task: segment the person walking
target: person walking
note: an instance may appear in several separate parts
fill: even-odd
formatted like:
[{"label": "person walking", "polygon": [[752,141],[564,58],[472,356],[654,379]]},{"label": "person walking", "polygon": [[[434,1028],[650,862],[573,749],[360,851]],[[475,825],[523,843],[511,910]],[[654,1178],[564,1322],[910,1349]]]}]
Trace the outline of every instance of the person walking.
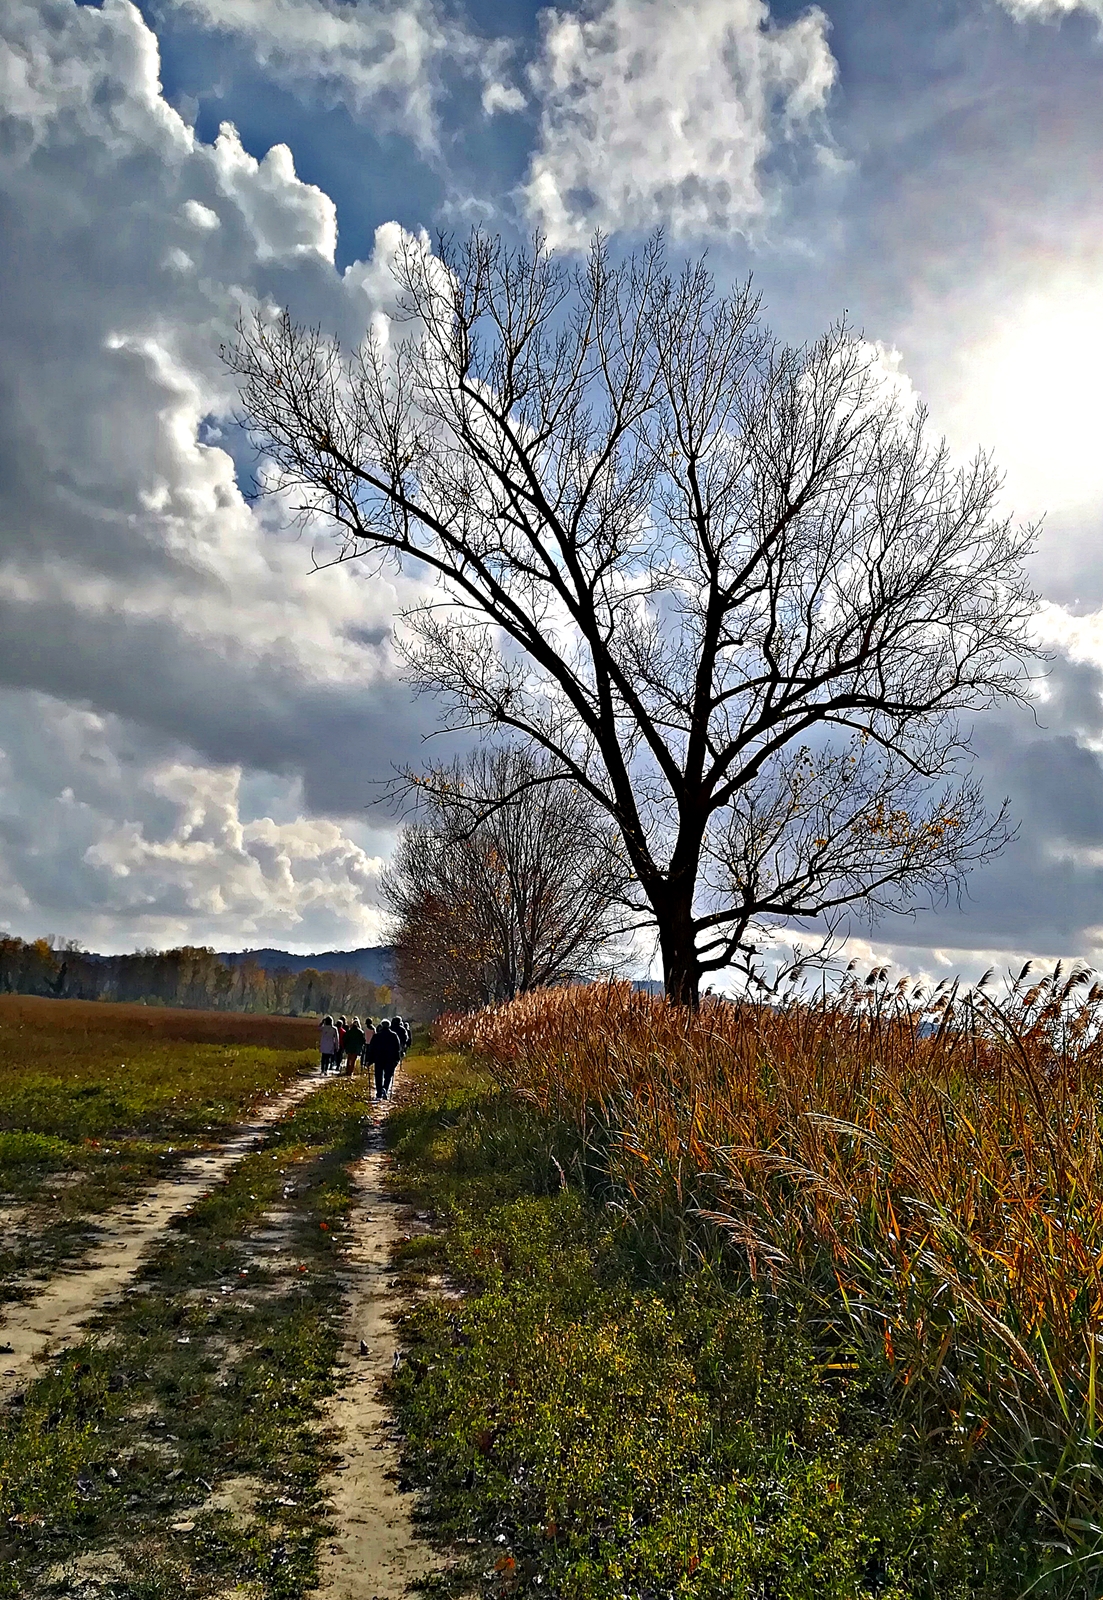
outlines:
[{"label": "person walking", "polygon": [[361,1053],[361,1061],[364,1071],[368,1070],[370,1063],[370,1053],[372,1041],[376,1032],[374,1020],[369,1017],[364,1020],[365,1043]]},{"label": "person walking", "polygon": [[389,1097],[391,1085],[402,1051],[401,1039],[385,1018],[374,1036],[371,1049],[371,1057],[374,1068],[376,1099],[383,1100]]},{"label": "person walking", "polygon": [[366,1040],[365,1032],[359,1018],[354,1017],[345,1033],[342,1046],[346,1074],[352,1076],[360,1059]]},{"label": "person walking", "polygon": [[390,1021],[390,1032],[396,1043],[393,1052],[393,1061],[389,1064],[384,1084],[384,1095],[389,1099],[396,1069],[403,1057],[409,1040],[409,1035],[399,1017],[393,1017]]},{"label": "person walking", "polygon": [[327,1075],[330,1069],[339,1065],[340,1038],[332,1016],[326,1015],[321,1022],[319,1038],[320,1060],[320,1070],[322,1075]]}]

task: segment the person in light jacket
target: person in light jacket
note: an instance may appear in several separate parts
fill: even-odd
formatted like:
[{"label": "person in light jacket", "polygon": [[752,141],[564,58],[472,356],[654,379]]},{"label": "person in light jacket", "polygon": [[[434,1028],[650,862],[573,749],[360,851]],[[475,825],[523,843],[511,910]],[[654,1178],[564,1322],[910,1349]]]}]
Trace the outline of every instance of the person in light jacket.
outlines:
[{"label": "person in light jacket", "polygon": [[365,1042],[361,1054],[361,1065],[366,1072],[369,1068],[371,1061],[371,1045],[376,1032],[376,1026],[371,1016],[364,1019],[363,1029],[365,1036]]},{"label": "person in light jacket", "polygon": [[326,1015],[321,1022],[319,1039],[321,1075],[326,1075],[331,1069],[339,1067],[340,1037],[337,1029],[334,1024],[332,1016]]}]

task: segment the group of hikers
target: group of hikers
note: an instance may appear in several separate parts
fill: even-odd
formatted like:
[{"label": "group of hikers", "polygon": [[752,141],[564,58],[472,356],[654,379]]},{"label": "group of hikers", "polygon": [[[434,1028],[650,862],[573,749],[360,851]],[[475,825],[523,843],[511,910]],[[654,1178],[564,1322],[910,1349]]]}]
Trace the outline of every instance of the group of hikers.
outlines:
[{"label": "group of hikers", "polygon": [[376,1099],[388,1099],[396,1070],[411,1040],[410,1028],[400,1016],[381,1020],[377,1026],[371,1019],[336,1017],[325,1015],[320,1027],[321,1074],[326,1075],[332,1072],[354,1074],[358,1066],[374,1069]]}]

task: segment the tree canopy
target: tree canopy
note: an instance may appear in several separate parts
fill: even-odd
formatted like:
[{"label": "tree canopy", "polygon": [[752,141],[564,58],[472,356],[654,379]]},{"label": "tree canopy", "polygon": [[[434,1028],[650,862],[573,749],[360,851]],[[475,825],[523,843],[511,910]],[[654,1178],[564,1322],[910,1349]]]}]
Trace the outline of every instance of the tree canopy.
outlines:
[{"label": "tree canopy", "polygon": [[605,811],[579,785],[555,780],[556,767],[546,756],[516,747],[474,751],[467,759],[436,768],[414,780],[414,791],[423,801],[419,818],[404,829],[383,889],[395,919],[394,943],[397,978],[402,994],[427,1010],[465,1009],[513,998],[537,987],[594,977],[617,966],[621,936],[635,919],[625,903],[631,874],[616,830]]},{"label": "tree canopy", "polygon": [[1033,536],[997,513],[999,476],[986,456],[958,466],[885,372],[877,351],[843,324],[796,349],[772,336],[749,284],[724,293],[702,259],[671,271],[661,238],[622,262],[599,239],[581,264],[476,231],[462,243],[408,241],[395,260],[401,311],[349,352],[318,330],[258,315],[230,355],[255,437],[301,517],[334,530],[341,559],[396,559],[439,581],[435,598],[410,616],[407,654],[419,684],[444,693],[454,724],[523,736],[616,822],[641,906],[656,924],[669,994],[694,1004],[702,975],[730,964],[764,924],[807,918],[833,928],[851,914],[876,915],[949,890],[1007,837],[1005,814],[988,815],[971,768],[967,717],[1021,691],[1035,601],[1022,567]]}]

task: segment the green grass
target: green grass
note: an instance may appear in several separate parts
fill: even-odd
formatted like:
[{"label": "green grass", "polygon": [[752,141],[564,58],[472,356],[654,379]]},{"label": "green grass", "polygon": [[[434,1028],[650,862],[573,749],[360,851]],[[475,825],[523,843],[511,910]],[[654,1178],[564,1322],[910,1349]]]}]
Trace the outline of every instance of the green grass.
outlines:
[{"label": "green grass", "polygon": [[[245,1584],[257,1600],[293,1600],[316,1580],[316,1549],[326,1530],[323,1481],[332,1446],[319,1427],[320,1406],[332,1387],[341,1313],[340,1261],[351,1186],[347,1164],[362,1151],[371,1119],[365,1080],[327,1084],[273,1131],[264,1147],[238,1164],[225,1182],[181,1220],[122,1304],[108,1311],[80,1346],[62,1353],[0,1422],[0,1596],[82,1594],[80,1580],[62,1575],[78,1557],[105,1561],[94,1593],[117,1600],[189,1600]],[[255,1503],[237,1513],[207,1502],[225,1486],[244,1478],[256,1486]],[[281,1210],[281,1257],[275,1262],[260,1251],[254,1235],[263,1215]]]},{"label": "green grass", "polygon": [[191,1151],[216,1141],[258,1101],[274,1093],[316,1063],[313,1024],[302,1021],[0,996],[0,1205],[18,1208],[16,1222],[7,1228],[0,1253],[0,1302],[27,1296],[44,1276],[79,1257],[96,1238],[96,1217],[170,1171]]},{"label": "green grass", "polygon": [[428,1511],[438,1532],[482,1539],[487,1588],[573,1600],[649,1600],[688,1595],[712,1600],[1010,1600],[1040,1571],[1022,1530],[949,1455],[916,1448],[896,1414],[886,1374],[831,1361],[769,1295],[730,1274],[719,1257],[679,1275],[608,1204],[565,1186],[576,1152],[564,1133],[442,1056],[423,1079],[419,1101],[391,1117],[390,1133],[403,1184],[443,1223],[435,1259],[404,1251],[405,1270],[433,1265],[467,1289],[463,1299],[426,1299],[404,1323],[407,1360],[393,1383],[393,1398],[407,1436],[407,1472],[426,1491]]},{"label": "green grass", "polygon": [[41,1134],[65,1140],[70,1146],[99,1145],[124,1137],[203,1138],[316,1062],[316,1026],[308,1020],[243,1016],[91,1002],[52,1001],[20,996],[0,996],[0,1133]]}]

